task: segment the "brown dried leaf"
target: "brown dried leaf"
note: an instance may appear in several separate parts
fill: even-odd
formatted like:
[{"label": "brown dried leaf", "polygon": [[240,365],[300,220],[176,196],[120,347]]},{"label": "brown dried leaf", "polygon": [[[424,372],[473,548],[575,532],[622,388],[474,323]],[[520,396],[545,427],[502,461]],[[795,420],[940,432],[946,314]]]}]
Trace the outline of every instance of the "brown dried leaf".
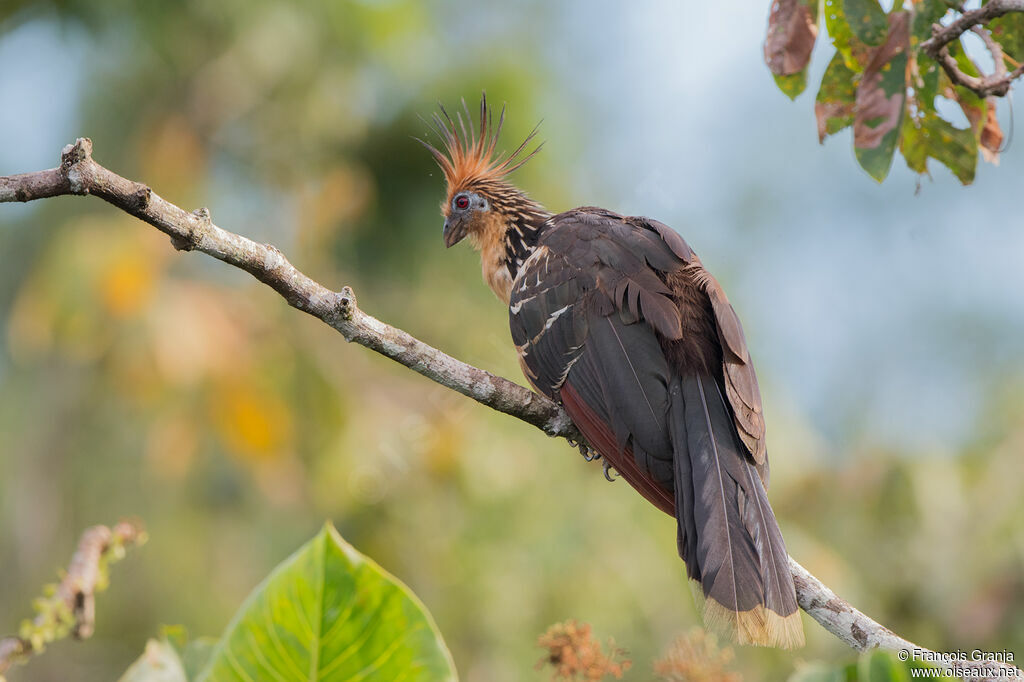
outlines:
[{"label": "brown dried leaf", "polygon": [[765,61],[772,73],[777,76],[789,76],[802,72],[809,62],[817,34],[817,23],[811,6],[800,0],[775,0],[772,5],[769,20],[768,30],[764,46]]},{"label": "brown dried leaf", "polygon": [[823,143],[826,136],[837,132],[853,123],[855,110],[857,75],[848,67],[842,54],[837,51],[822,77],[820,88],[816,98],[815,109],[819,138],[819,142]]},{"label": "brown dried leaf", "polygon": [[854,106],[849,102],[815,102],[815,113],[817,124],[819,143],[823,143],[828,133],[828,121],[834,119],[844,119],[850,117],[854,114]]},{"label": "brown dried leaf", "polygon": [[980,134],[980,126],[985,114],[986,107],[982,104],[980,99],[974,98],[972,94],[963,98],[960,91],[951,87],[946,90],[945,95],[947,98],[952,99],[958,103],[965,116],[968,120],[970,128]]},{"label": "brown dried leaf", "polygon": [[999,161],[999,153],[1002,147],[1004,136],[999,123],[997,113],[997,99],[992,97],[987,99],[987,116],[980,134],[980,150],[984,159],[988,162],[998,165]]},{"label": "brown dried leaf", "polygon": [[976,136],[981,154],[985,161],[998,165],[999,161],[999,152],[1002,146],[1004,135],[999,124],[997,114],[997,98],[993,97],[981,100],[965,89],[949,86],[943,92],[944,96],[957,102],[968,120],[970,128]]}]

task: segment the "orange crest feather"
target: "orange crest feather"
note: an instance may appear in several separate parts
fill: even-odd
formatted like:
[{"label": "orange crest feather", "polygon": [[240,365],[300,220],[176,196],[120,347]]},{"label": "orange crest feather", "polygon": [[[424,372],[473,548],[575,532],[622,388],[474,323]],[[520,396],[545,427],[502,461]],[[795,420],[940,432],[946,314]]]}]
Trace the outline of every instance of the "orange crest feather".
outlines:
[{"label": "orange crest feather", "polygon": [[536,137],[538,125],[511,154],[496,153],[498,139],[504,123],[506,110],[503,104],[496,127],[493,123],[492,110],[487,106],[486,93],[482,93],[480,106],[479,131],[475,130],[465,100],[462,101],[462,111],[456,111],[455,119],[439,104],[440,114],[435,113],[432,118],[433,127],[443,142],[443,151],[419,138],[419,140],[431,153],[445,176],[449,202],[455,193],[473,184],[485,184],[503,181],[508,175],[522,166],[541,149],[542,144],[523,156],[523,154],[530,142]]}]

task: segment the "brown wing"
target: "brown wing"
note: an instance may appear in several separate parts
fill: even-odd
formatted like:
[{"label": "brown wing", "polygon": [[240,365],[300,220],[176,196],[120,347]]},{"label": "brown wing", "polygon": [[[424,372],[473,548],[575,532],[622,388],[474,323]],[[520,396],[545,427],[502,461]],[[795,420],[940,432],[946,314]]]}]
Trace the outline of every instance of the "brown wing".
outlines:
[{"label": "brown wing", "polygon": [[[671,246],[655,231],[625,222],[620,216],[597,209],[582,209],[555,217],[555,225],[523,266],[513,286],[510,308],[510,327],[526,377],[538,391],[561,402],[586,439],[640,493],[665,513],[674,514],[672,487],[672,451],[666,421],[670,369],[659,344],[658,333],[675,338],[681,333],[679,317],[669,290],[652,265],[668,270],[682,265]],[[676,234],[674,246],[682,251],[686,244]]]},{"label": "brown wing", "polygon": [[767,461],[765,439],[765,424],[762,413],[762,406],[757,379],[748,351],[742,325],[717,280],[701,267],[705,291],[711,303],[722,351],[722,367],[726,396],[731,407],[739,436],[757,464],[762,478],[767,486]]},{"label": "brown wing", "polygon": [[[792,647],[803,640],[784,544],[761,482],[766,466],[759,394],[739,323],[722,291],[679,236],[660,223],[586,207],[554,217],[512,285],[509,323],[525,374],[537,390],[561,402],[585,438],[648,500],[677,519],[679,549],[690,577],[702,583],[707,621],[721,621],[742,642]],[[691,362],[687,350],[696,339],[701,361]],[[696,274],[696,284],[676,281],[675,274]],[[695,304],[690,309],[682,305],[682,297]]]}]

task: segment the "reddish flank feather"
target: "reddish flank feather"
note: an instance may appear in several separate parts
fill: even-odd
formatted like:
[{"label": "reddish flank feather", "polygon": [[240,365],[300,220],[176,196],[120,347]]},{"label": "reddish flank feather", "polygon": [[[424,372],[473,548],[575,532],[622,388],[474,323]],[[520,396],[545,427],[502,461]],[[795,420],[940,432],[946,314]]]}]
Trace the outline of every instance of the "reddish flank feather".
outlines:
[{"label": "reddish flank feather", "polygon": [[601,453],[605,453],[609,463],[628,483],[657,508],[671,516],[675,516],[675,504],[670,492],[657,485],[636,466],[630,448],[620,451],[615,442],[614,434],[606,423],[601,422],[594,412],[571,386],[565,386],[560,392],[563,405],[573,422],[583,432],[587,434],[591,446]]}]

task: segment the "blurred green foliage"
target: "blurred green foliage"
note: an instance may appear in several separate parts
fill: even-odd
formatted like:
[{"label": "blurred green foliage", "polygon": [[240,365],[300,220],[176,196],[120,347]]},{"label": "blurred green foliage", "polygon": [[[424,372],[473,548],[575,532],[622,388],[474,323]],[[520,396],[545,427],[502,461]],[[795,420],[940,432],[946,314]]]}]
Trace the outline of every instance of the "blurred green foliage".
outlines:
[{"label": "blurred green foliage", "polygon": [[[152,538],[103,597],[95,637],[86,644],[60,643],[11,680],[116,679],[165,623],[186,623],[193,632],[220,633],[243,599],[282,557],[329,519],[359,548],[412,587],[433,613],[466,682],[538,679],[536,638],[553,622],[575,618],[616,639],[636,663],[624,679],[647,679],[657,654],[698,621],[676,549],[674,523],[565,446],[354,346],[315,320],[294,312],[264,286],[207,258],[175,252],[160,233],[94,200],[62,199],[0,214],[0,506],[0,631],[13,630],[41,580],[63,562],[82,527],[129,514],[144,518]],[[533,27],[555,9],[538,2],[521,3],[487,23],[475,3],[398,0],[284,3],[268,0],[163,3],[15,2],[0,6],[0,38],[40,25],[83,47],[76,133],[93,137],[98,161],[184,207],[209,206],[218,225],[280,246],[297,266],[331,288],[352,285],[364,309],[473,364],[519,379],[504,310],[480,282],[478,261],[467,249],[443,250],[437,206],[442,190],[439,174],[412,136],[427,133],[418,117],[482,90],[511,106],[506,142],[523,137],[541,116],[542,92],[559,85],[539,58]],[[1024,645],[1024,507],[1019,490],[1024,471],[1021,392],[993,392],[969,451],[908,460],[898,452],[829,453],[800,415],[788,414],[781,397],[767,391],[773,464],[772,499],[792,554],[844,597],[910,639],[940,651],[961,644],[998,649]],[[540,201],[565,207],[570,175],[553,154],[525,167],[518,178]],[[795,669],[792,653],[737,648],[735,666],[748,680],[784,679]],[[806,659],[847,660],[848,650],[808,619]],[[545,129],[571,141],[573,131]]]},{"label": "blurred green foliage", "polygon": [[893,652],[876,650],[863,653],[855,662],[837,665],[812,664],[803,666],[790,678],[788,682],[908,682],[912,679],[959,679],[949,677],[944,670],[923,662],[915,661],[904,662]]}]

